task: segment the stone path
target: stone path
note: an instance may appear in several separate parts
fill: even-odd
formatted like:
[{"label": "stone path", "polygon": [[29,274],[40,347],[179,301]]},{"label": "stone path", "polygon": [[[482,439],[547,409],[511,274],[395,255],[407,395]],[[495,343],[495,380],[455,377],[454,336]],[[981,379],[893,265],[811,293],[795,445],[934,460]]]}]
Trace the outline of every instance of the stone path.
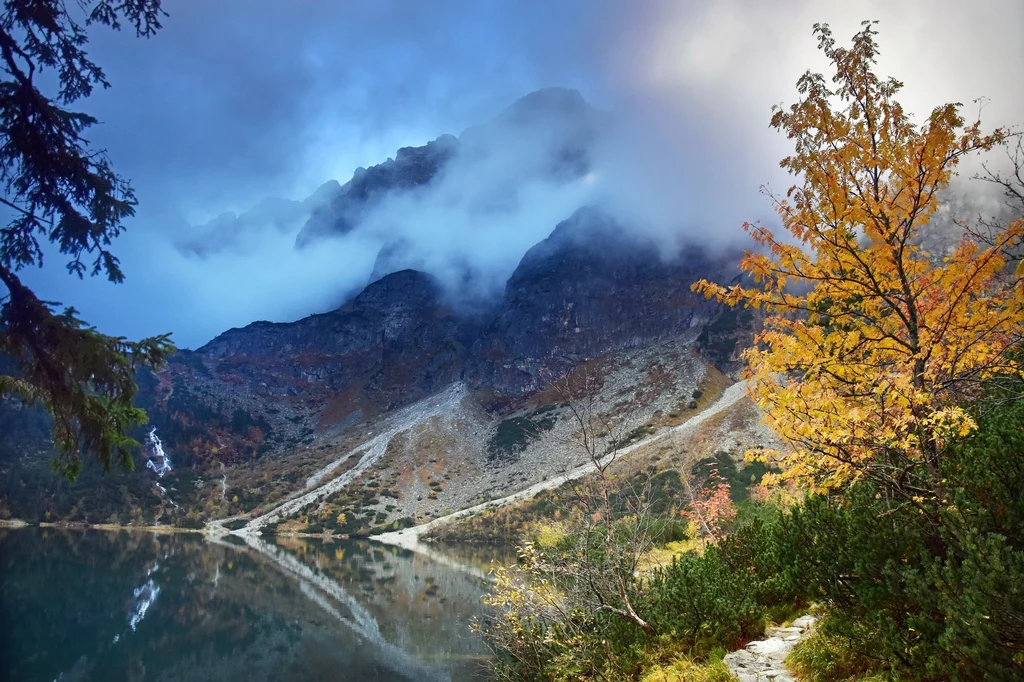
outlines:
[{"label": "stone path", "polygon": [[727,654],[723,661],[729,671],[741,682],[795,682],[796,678],[785,668],[784,661],[797,643],[808,635],[816,619],[813,615],[805,615],[793,621],[790,626],[768,628],[766,639],[751,642],[743,649]]}]

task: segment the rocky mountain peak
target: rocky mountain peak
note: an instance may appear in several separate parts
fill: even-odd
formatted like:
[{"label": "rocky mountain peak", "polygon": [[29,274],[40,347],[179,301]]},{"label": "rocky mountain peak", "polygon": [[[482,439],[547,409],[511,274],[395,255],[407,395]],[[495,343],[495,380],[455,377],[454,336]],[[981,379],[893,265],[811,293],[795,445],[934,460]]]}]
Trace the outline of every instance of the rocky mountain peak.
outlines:
[{"label": "rocky mountain peak", "polygon": [[592,116],[593,110],[578,90],[560,87],[549,87],[537,90],[522,97],[513,103],[500,115],[500,119],[520,124],[539,123],[548,123],[554,119],[563,118],[574,118],[578,120],[584,120]]},{"label": "rocky mountain peak", "polygon": [[455,151],[455,138],[450,135],[445,135],[425,145],[418,147],[405,147],[398,150],[396,157],[367,169],[358,168],[349,182],[331,190],[328,199],[314,210],[296,237],[296,248],[308,247],[319,239],[331,235],[345,234],[353,230],[374,206],[389,195],[406,191],[429,184],[437,175]]},{"label": "rocky mountain peak", "polygon": [[529,250],[508,282],[499,312],[474,347],[473,354],[481,362],[474,370],[482,382],[500,392],[517,394],[541,388],[547,376],[558,375],[583,360],[611,352],[688,334],[696,338],[698,329],[716,316],[719,306],[690,291],[690,285],[699,278],[719,279],[736,269],[734,254],[713,255],[694,245],[673,254],[663,254],[652,240],[635,235],[602,210],[586,206],[558,225],[549,237]]},{"label": "rocky mountain peak", "polygon": [[321,238],[350,232],[361,224],[373,209],[389,198],[426,188],[438,182],[447,173],[458,178],[493,174],[499,167],[511,175],[506,180],[514,185],[541,179],[564,182],[579,178],[589,170],[589,152],[599,132],[600,116],[577,91],[563,88],[546,88],[522,97],[489,121],[467,129],[458,137],[446,133],[423,146],[407,146],[397,150],[395,157],[375,166],[357,169],[350,181],[327,192],[328,196],[308,219],[296,238],[296,248],[306,248]]}]

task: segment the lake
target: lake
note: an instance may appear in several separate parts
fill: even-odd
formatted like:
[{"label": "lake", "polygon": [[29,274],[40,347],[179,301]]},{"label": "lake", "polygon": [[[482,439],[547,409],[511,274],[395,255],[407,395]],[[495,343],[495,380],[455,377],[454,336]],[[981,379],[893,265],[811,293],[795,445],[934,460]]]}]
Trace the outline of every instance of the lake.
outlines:
[{"label": "lake", "polygon": [[486,646],[468,629],[472,620],[483,613],[482,595],[486,592],[486,561],[482,557],[439,555],[431,557],[365,541],[335,542],[287,538],[265,539],[228,537],[210,541],[199,535],[0,528],[0,679],[51,682],[173,680],[262,681],[468,681],[485,679]]}]

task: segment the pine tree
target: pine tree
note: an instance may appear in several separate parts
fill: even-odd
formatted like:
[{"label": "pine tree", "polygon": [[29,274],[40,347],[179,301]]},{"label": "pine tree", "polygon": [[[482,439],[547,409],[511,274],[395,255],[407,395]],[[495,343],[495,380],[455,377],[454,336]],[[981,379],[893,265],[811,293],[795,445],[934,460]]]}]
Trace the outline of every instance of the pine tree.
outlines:
[{"label": "pine tree", "polygon": [[[0,377],[0,396],[42,405],[53,417],[52,437],[59,454],[54,464],[56,470],[74,480],[80,470],[82,452],[94,454],[106,469],[114,461],[131,468],[131,450],[139,445],[127,432],[147,419],[143,410],[133,406],[136,370],[159,365],[173,349],[167,334],[135,341],[104,335],[80,320],[74,308],[41,300],[17,275],[23,268],[43,265],[43,243],[52,242],[67,259],[68,273],[80,277],[101,275],[118,284],[125,278],[109,245],[124,229],[123,221],[133,215],[137,202],[129,182],[115,173],[104,151],[94,149],[82,134],[98,120],[70,107],[90,95],[95,87],[110,87],[103,71],[85,53],[88,26],[101,24],[120,31],[122,21],[132,25],[139,37],[150,37],[160,28],[161,0],[86,0],[76,4],[81,16],[73,15],[62,0],[6,0],[0,22],[0,62],[5,76],[0,85],[0,184],[4,192],[0,200],[13,218],[0,230],[0,278],[7,290],[0,300],[0,355],[9,358],[15,370]],[[49,96],[40,82],[47,71],[57,74],[56,92]]]}]

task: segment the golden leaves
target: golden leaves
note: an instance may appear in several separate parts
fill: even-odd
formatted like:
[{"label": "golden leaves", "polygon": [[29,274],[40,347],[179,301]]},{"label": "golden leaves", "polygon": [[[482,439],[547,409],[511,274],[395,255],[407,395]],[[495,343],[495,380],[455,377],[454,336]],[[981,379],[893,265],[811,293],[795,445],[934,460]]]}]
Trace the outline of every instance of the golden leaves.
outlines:
[{"label": "golden leaves", "polygon": [[945,445],[975,429],[974,420],[956,405],[976,394],[982,381],[999,374],[1022,372],[1021,364],[1006,351],[1020,341],[1024,315],[1024,265],[1018,264],[1016,283],[1006,284],[1006,255],[1024,245],[1024,218],[1015,221],[985,244],[964,239],[941,264],[920,247],[922,232],[939,206],[936,194],[947,185],[961,156],[998,145],[1006,138],[1002,130],[983,136],[978,123],[966,126],[956,103],[936,107],[922,127],[915,126],[895,98],[903,84],[877,79],[872,70],[877,49],[871,24],[855,36],[853,48],[836,47],[826,26],[815,29],[835,71],[833,92],[819,74],[807,74],[799,80],[800,102],[774,111],[771,123],[794,141],[795,152],[780,164],[803,181],[782,198],[769,195],[787,235],[784,240],[759,223],[743,225],[760,249],[744,256],[741,265],[758,286],[747,288],[700,281],[692,288],[724,303],[764,309],[769,315],[754,347],[745,352],[751,396],[766,413],[765,420],[791,447],[783,456],[784,476],[817,490],[835,489],[880,466],[881,456],[935,462]]}]

